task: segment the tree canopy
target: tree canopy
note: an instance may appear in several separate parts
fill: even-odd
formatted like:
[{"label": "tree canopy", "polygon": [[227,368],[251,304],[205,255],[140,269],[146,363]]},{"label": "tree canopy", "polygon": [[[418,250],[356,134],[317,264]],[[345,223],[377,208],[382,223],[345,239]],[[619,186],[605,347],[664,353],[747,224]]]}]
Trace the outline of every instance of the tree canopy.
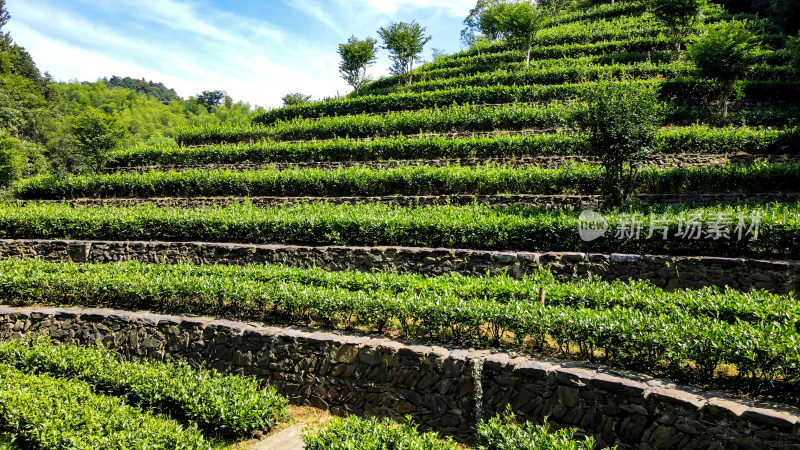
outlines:
[{"label": "tree canopy", "polygon": [[363,40],[359,40],[355,36],[351,36],[345,44],[339,44],[338,50],[341,60],[339,67],[339,71],[342,78],[358,92],[363,84],[368,81],[367,68],[375,63],[377,56],[377,41],[372,38],[367,38]]},{"label": "tree canopy", "polygon": [[430,41],[431,37],[425,35],[426,28],[415,22],[408,23],[404,22],[393,23],[388,27],[383,27],[378,30],[378,33],[383,40],[384,44],[383,48],[390,52],[390,58],[393,64],[391,70],[393,74],[403,76],[407,78],[407,83],[412,83],[412,72],[415,63],[420,57],[426,44]]}]

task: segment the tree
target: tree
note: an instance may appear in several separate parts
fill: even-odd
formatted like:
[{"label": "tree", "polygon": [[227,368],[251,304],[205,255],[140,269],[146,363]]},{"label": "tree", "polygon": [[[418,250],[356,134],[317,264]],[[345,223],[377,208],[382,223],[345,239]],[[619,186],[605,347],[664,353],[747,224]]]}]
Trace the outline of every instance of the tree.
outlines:
[{"label": "tree", "polygon": [[547,20],[547,11],[536,4],[523,0],[519,1],[496,3],[483,12],[490,18],[491,23],[495,23],[499,32],[510,44],[526,53],[526,67],[530,66],[530,54],[537,34],[545,24]]},{"label": "tree", "polygon": [[713,80],[719,93],[719,100],[723,119],[727,119],[728,111],[728,100],[738,80],[745,75],[750,66],[755,62],[755,52],[759,45],[754,39],[753,33],[746,28],[748,22],[720,22],[712,27],[693,44],[689,46],[687,51],[689,59],[696,65],[700,76]]},{"label": "tree", "polygon": [[22,144],[18,140],[11,137],[7,131],[1,129],[0,134],[0,187],[4,187],[21,177],[27,161],[24,156]]},{"label": "tree", "polygon": [[786,47],[789,53],[791,63],[795,68],[800,69],[800,35],[792,37],[788,39]]},{"label": "tree", "polygon": [[655,17],[669,28],[676,48],[676,54],[680,52],[682,44],[686,37],[696,26],[701,9],[704,4],[704,0],[652,0],[652,11]]},{"label": "tree", "polygon": [[118,145],[125,134],[124,129],[116,118],[94,108],[89,107],[85,111],[69,120],[69,128],[72,134],[74,144],[81,153],[94,161],[96,172],[100,171],[106,162],[107,154]]},{"label": "tree", "polygon": [[638,170],[645,159],[652,151],[656,142],[656,135],[664,116],[664,107],[658,99],[656,87],[610,81],[600,81],[592,92],[589,101],[589,116],[586,124],[593,153],[599,157],[605,170],[601,186],[604,202],[608,206],[620,206],[630,197],[636,185]]},{"label": "tree", "polygon": [[197,102],[206,108],[209,113],[211,113],[215,107],[219,106],[222,102],[226,95],[226,91],[217,90],[212,91],[204,91],[196,97]]},{"label": "tree", "polygon": [[289,93],[282,97],[282,100],[285,106],[293,106],[306,104],[310,103],[312,96],[310,95],[305,95],[301,93],[297,92],[298,93]]},{"label": "tree", "polygon": [[338,52],[342,60],[339,66],[339,71],[341,76],[347,83],[353,87],[357,94],[361,87],[368,79],[366,72],[369,66],[375,63],[378,49],[376,40],[372,38],[360,40],[351,35],[346,44],[339,44]]},{"label": "tree", "polygon": [[390,58],[393,63],[391,70],[393,74],[403,76],[407,78],[407,84],[412,83],[412,72],[415,62],[420,56],[426,44],[430,41],[431,37],[425,35],[425,28],[414,22],[408,23],[400,22],[391,24],[388,28],[383,27],[378,30],[378,33],[383,40],[384,44],[383,48],[390,52]]},{"label": "tree", "polygon": [[571,0],[541,0],[539,4],[545,9],[549,11],[549,17],[553,17],[560,11],[564,9],[567,5],[571,3]]},{"label": "tree", "polygon": [[499,32],[489,16],[485,14],[486,10],[503,0],[478,0],[475,7],[471,9],[468,15],[463,22],[466,28],[461,31],[461,40],[464,45],[469,46],[473,46],[479,41],[481,36],[490,40],[495,40],[499,39]]}]

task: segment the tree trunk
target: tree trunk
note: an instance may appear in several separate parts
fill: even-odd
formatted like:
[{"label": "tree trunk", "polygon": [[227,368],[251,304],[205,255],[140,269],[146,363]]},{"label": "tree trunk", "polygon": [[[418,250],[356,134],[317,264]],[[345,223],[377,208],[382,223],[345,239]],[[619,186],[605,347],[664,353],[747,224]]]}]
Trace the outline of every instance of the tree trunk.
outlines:
[{"label": "tree trunk", "polygon": [[727,120],[728,114],[728,101],[733,85],[732,83],[726,83],[723,87],[720,100],[722,108],[722,118]]},{"label": "tree trunk", "polygon": [[532,49],[532,47],[530,44],[527,49],[526,56],[526,67],[527,69],[530,65],[530,57]]}]

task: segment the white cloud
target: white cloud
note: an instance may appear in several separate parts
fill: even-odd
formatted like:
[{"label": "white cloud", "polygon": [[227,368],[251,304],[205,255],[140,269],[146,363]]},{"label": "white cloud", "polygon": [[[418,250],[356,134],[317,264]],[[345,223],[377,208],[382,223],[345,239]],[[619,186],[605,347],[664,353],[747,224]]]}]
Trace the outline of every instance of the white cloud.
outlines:
[{"label": "white cloud", "polygon": [[359,3],[365,3],[374,10],[386,15],[393,15],[403,8],[413,8],[417,9],[426,8],[431,8],[442,9],[452,16],[457,17],[466,17],[471,9],[475,6],[477,0],[338,0]]},{"label": "white cloud", "polygon": [[[55,78],[90,80],[113,75],[143,77],[162,82],[185,97],[207,89],[225,89],[234,99],[267,106],[279,106],[281,96],[287,92],[301,91],[318,98],[346,92],[346,86],[336,75],[337,55],[325,53],[299,39],[290,39],[264,22],[219,11],[198,11],[194,6],[174,1],[137,0],[138,8],[132,8],[133,0],[121,0],[115,6],[127,3],[142,25],[157,26],[162,37],[150,35],[133,35],[131,31],[98,25],[79,15],[55,8],[39,0],[26,0],[22,3],[12,0],[9,6],[13,18],[8,27],[16,41],[27,48],[42,71],[49,71]],[[286,53],[303,56],[308,62],[300,67],[282,59]],[[205,16],[229,23],[237,21],[236,31],[228,31],[204,18]]]},{"label": "white cloud", "polygon": [[[220,10],[201,0],[6,0],[12,18],[7,27],[17,42],[27,48],[42,71],[48,71],[57,79],[93,80],[114,75],[144,78],[162,82],[186,98],[209,88],[226,90],[234,99],[265,106],[279,106],[281,96],[288,92],[302,92],[318,98],[348,93],[350,89],[339,77],[337,45],[351,35],[375,37],[375,30],[395,20],[411,20],[416,14],[423,25],[432,27],[464,17],[477,0],[286,0],[270,6],[279,11],[291,7],[314,20],[308,24],[283,23],[283,28],[258,17]],[[387,72],[389,62],[383,55],[369,73],[374,77]]]}]

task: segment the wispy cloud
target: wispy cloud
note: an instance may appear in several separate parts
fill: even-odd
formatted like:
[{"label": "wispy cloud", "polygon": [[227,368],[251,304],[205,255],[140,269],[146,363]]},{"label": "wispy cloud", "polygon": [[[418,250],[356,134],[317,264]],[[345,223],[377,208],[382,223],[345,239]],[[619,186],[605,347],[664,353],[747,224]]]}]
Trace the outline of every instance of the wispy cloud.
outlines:
[{"label": "wispy cloud", "polygon": [[[284,93],[300,91],[318,98],[346,93],[349,89],[338,75],[337,45],[351,34],[361,36],[374,35],[376,29],[392,20],[392,15],[399,12],[412,13],[419,7],[430,21],[435,16],[460,16],[465,7],[467,12],[475,0],[281,0],[258,5],[271,8],[269,14],[236,9],[243,5],[214,0],[117,0],[110,2],[91,0],[7,0],[7,7],[12,16],[8,28],[17,42],[26,47],[42,71],[48,71],[58,79],[92,80],[113,75],[141,77],[163,82],[185,97],[207,89],[224,89],[235,99],[266,106],[278,106]],[[375,76],[386,69],[382,62],[372,72]]]}]

